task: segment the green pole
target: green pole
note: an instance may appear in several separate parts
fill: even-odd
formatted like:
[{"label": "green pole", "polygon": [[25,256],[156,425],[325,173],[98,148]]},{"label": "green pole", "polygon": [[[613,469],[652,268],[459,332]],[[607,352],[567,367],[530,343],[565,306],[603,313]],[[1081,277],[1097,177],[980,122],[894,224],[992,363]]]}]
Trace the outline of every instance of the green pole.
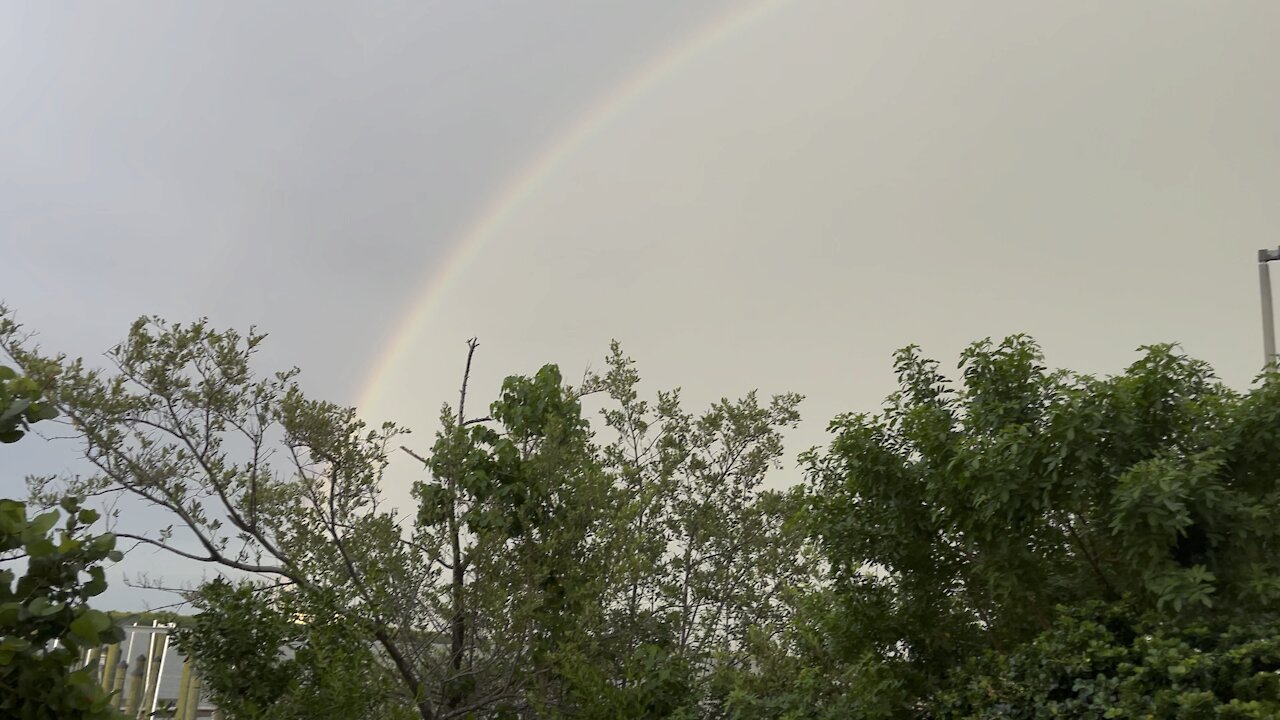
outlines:
[{"label": "green pole", "polygon": [[128,697],[125,711],[128,716],[136,718],[142,701],[146,671],[147,656],[141,653],[135,660],[135,665],[130,673]]}]

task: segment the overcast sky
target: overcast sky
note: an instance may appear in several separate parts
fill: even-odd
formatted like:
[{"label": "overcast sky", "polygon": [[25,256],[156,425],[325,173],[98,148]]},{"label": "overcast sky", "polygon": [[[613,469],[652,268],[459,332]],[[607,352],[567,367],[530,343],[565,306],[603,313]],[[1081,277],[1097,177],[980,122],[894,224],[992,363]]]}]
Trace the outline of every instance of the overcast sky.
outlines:
[{"label": "overcast sky", "polygon": [[[456,393],[466,337],[481,337],[473,393],[489,396],[504,375],[559,361],[571,377],[600,359],[615,336],[637,360],[651,390],[680,385],[694,407],[724,395],[793,390],[808,396],[794,449],[823,442],[825,422],[842,410],[874,410],[892,388],[891,351],[915,342],[950,367],[966,342],[1023,331],[1041,340],[1051,365],[1101,373],[1120,372],[1142,344],[1176,340],[1243,389],[1262,363],[1255,250],[1280,244],[1280,42],[1280,3],[1260,2],[738,2],[680,2],[230,3],[9,3],[0,5],[0,295],[51,349],[93,356],[122,337],[131,319],[145,313],[270,331],[263,369],[301,365],[308,391],[417,428],[414,443],[427,447],[438,406]],[[21,474],[67,468],[61,454],[33,447],[5,448],[0,495],[19,494]],[[401,462],[391,470],[392,493],[405,497],[414,470]],[[393,341],[422,296],[436,296],[398,345]],[[445,263],[469,237],[470,261],[451,271]],[[109,602],[132,603],[134,596],[113,587]]]}]

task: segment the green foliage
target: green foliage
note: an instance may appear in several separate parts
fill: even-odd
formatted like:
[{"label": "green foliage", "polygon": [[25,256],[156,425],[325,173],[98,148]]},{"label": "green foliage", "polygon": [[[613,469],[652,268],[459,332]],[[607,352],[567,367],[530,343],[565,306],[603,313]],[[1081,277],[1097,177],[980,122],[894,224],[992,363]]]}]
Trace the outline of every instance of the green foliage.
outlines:
[{"label": "green foliage", "polygon": [[665,648],[651,644],[643,644],[615,662],[601,663],[598,658],[578,657],[572,662],[561,662],[560,671],[568,689],[562,705],[545,713],[550,718],[579,718],[584,720],[691,720],[698,717],[693,670],[689,663]]},{"label": "green foliage", "polygon": [[[550,470],[563,470],[572,474],[590,472],[587,427],[572,391],[562,387],[558,369],[547,365],[532,378],[515,376],[505,379],[500,399],[489,408],[498,428],[478,424],[460,428],[450,412],[445,412],[429,466],[436,481],[420,481],[415,490],[422,500],[419,520],[425,527],[442,523],[453,505],[460,502],[458,520],[468,532],[496,535],[505,541],[538,535],[555,514],[560,483],[569,483],[575,478],[549,474]],[[438,479],[455,478],[452,494]]]},{"label": "green foliage", "polygon": [[102,563],[121,559],[111,534],[93,536],[83,533],[86,526],[98,519],[95,511],[81,508],[73,498],[63,502],[66,519],[61,529],[55,529],[61,514],[56,509],[28,518],[25,503],[0,498],[0,562],[6,563],[26,558],[26,572],[19,575],[12,569],[0,569],[0,712],[2,716],[35,720],[52,719],[103,720],[117,717],[109,706],[109,695],[101,691],[92,667],[73,670],[84,650],[119,641],[123,635],[106,613],[89,608],[88,601],[106,589]]},{"label": "green foliage", "polygon": [[948,690],[935,702],[935,717],[959,720],[1078,718],[1209,718],[1258,719],[1280,717],[1280,620],[1273,615],[1244,618],[1217,617],[1189,623],[1170,623],[1166,617],[1141,618],[1126,605],[1093,603],[1063,613],[1049,630],[1007,655],[989,653],[954,673]]},{"label": "green foliage", "polygon": [[[43,356],[27,347],[11,322],[0,328],[0,345],[29,374],[53,378],[48,396],[84,440],[84,456],[97,472],[72,479],[66,492],[83,495],[122,490],[171,515],[178,526],[122,533],[131,540],[211,562],[239,573],[250,572],[296,588],[295,606],[310,617],[345,617],[367,645],[389,626],[387,595],[401,596],[417,568],[408,560],[394,513],[380,509],[375,492],[386,461],[387,444],[401,431],[390,424],[371,430],[350,409],[306,399],[293,380],[296,370],[256,378],[249,363],[264,336],[215,331],[202,321],[184,325],[143,318],[133,325],[126,340],[107,353],[114,372],[88,368],[81,360]],[[382,687],[380,674],[352,674],[351,693],[360,699]],[[234,659],[215,654],[208,664],[196,658],[206,672],[218,661],[252,663],[257,658]],[[216,614],[223,599],[216,587],[209,589],[208,610]],[[293,696],[315,698],[327,690],[304,684]],[[324,680],[323,667],[313,663],[314,679]],[[374,688],[360,685],[368,677]],[[388,567],[405,570],[397,576]]]},{"label": "green foliage", "polygon": [[612,438],[601,450],[602,461],[612,477],[617,500],[608,513],[604,604],[607,623],[596,666],[610,668],[612,678],[626,677],[627,670],[615,658],[631,658],[644,647],[661,647],[677,666],[689,669],[687,693],[670,703],[674,713],[719,714],[724,700],[715,687],[716,672],[751,664],[749,638],[761,629],[786,627],[794,607],[785,599],[814,581],[803,525],[794,522],[802,496],[763,490],[766,474],[780,465],[783,431],[798,423],[799,395],[781,394],[762,402],[754,391],[737,400],[722,399],[697,416],[683,409],[679,389],[657,393],[656,402],[639,399],[639,373],[615,341],[604,376],[592,379],[592,386],[609,397],[602,414]]},{"label": "green foliage", "polygon": [[393,679],[381,670],[363,634],[335,617],[323,618],[293,613],[296,598],[279,589],[250,584],[234,586],[222,579],[203,585],[195,601],[200,612],[177,628],[173,635],[178,647],[196,661],[205,692],[227,716],[238,720],[341,719],[360,717],[392,718],[409,716],[398,699]]},{"label": "green foliage", "polygon": [[[40,383],[34,379],[19,374],[10,367],[0,365],[0,443],[12,443],[22,438],[31,423],[55,418],[59,414],[53,406],[41,400],[43,389]],[[0,306],[0,323],[4,322],[3,310]]]},{"label": "green foliage", "polygon": [[[745,650],[750,662],[742,666],[723,665],[715,669],[711,678],[713,706],[722,709],[718,716],[735,720],[837,720],[854,717],[892,717],[874,712],[874,708],[890,700],[885,688],[871,688],[866,675],[858,676],[833,653],[826,633],[819,623],[832,599],[825,590],[788,594],[791,607],[790,621],[774,628],[756,628],[751,631]],[[856,687],[850,683],[856,677],[861,683]]]},{"label": "green foliage", "polygon": [[[96,511],[81,507],[77,498],[67,497],[61,504],[62,513],[53,509],[28,518],[26,503],[0,498],[0,602],[0,716],[36,720],[104,720],[117,717],[109,705],[110,696],[101,691],[92,666],[73,670],[84,650],[119,641],[123,635],[106,613],[89,608],[88,601],[106,590],[103,562],[120,560],[113,534],[91,535],[84,531],[100,517]],[[40,401],[40,385],[0,365],[0,441],[12,442],[20,438],[29,423],[56,417],[56,410]],[[25,560],[22,575],[12,566]],[[66,518],[60,530],[56,527],[64,512]]]},{"label": "green foliage", "polygon": [[431,477],[414,485],[420,502],[416,542],[447,568],[446,580],[428,596],[437,613],[448,621],[449,674],[464,681],[442,681],[441,704],[447,711],[464,708],[487,695],[503,698],[498,706],[524,695],[524,702],[542,706],[558,702],[563,694],[563,667],[579,645],[590,645],[590,634],[599,627],[600,581],[603,570],[599,529],[614,501],[609,481],[593,454],[588,425],[582,416],[578,391],[563,384],[557,367],[545,366],[532,376],[508,376],[486,420],[470,421],[446,408],[428,466]]},{"label": "green foliage", "polygon": [[[506,380],[484,419],[445,409],[432,453],[423,459],[428,476],[414,486],[418,507],[412,528],[382,504],[380,482],[398,427],[368,428],[351,409],[308,399],[294,383],[295,370],[257,378],[251,362],[264,337],[143,318],[108,355],[113,371],[92,370],[78,360],[40,356],[7,326],[0,344],[27,372],[56,379],[54,401],[85,441],[85,456],[99,472],[74,481],[69,489],[82,494],[123,490],[173,514],[178,528],[128,533],[129,538],[260,577],[272,588],[248,599],[211,584],[192,596],[212,634],[224,635],[251,614],[263,623],[260,641],[243,643],[188,636],[186,642],[213,691],[246,718],[307,704],[330,675],[301,652],[285,659],[271,653],[277,642],[304,649],[331,633],[327,617],[371,648],[374,672],[350,674],[353,697],[379,697],[386,677],[397,678],[400,704],[427,718],[534,711],[545,715],[586,712],[594,698],[614,697],[614,705],[667,716],[712,703],[709,669],[747,663],[747,636],[755,627],[784,625],[789,608],[780,595],[813,579],[795,550],[806,542],[794,516],[800,496],[763,492],[759,486],[782,455],[781,430],[797,423],[798,395],[720,401],[697,417],[682,410],[677,392],[660,393],[654,406],[638,399],[633,363],[614,345],[608,375],[570,388],[554,365]],[[580,405],[584,394],[606,392],[605,424],[617,437],[599,446]],[[249,668],[264,680],[258,691],[236,685],[237,675],[218,668]],[[308,629],[305,643],[288,620],[299,618]]]},{"label": "green foliage", "polygon": [[[780,466],[783,433],[798,422],[799,395],[727,397],[699,413],[685,411],[677,389],[642,400],[635,365],[614,343],[604,373],[569,387],[555,365],[505,379],[485,418],[466,415],[470,353],[457,409],[445,407],[431,453],[424,453],[411,516],[384,507],[381,482],[398,426],[368,427],[355,411],[305,397],[290,371],[258,378],[251,365],[263,337],[143,319],[111,354],[112,373],[26,350],[11,323],[0,328],[0,344],[29,376],[50,378],[50,399],[85,439],[85,455],[99,472],[72,485],[73,494],[124,489],[173,514],[187,544],[167,529],[128,537],[254,576],[253,583],[212,582],[191,595],[201,613],[176,635],[200,667],[207,688],[233,719],[318,717],[737,719],[1141,717],[1277,717],[1280,580],[1280,375],[1270,369],[1249,392],[1234,392],[1172,346],[1152,346],[1123,374],[1105,378],[1048,370],[1035,343],[1024,337],[975,343],[962,354],[956,384],[912,347],[895,356],[900,386],[880,414],[839,416],[830,448],[805,454],[809,486],[767,491],[765,477]],[[7,511],[34,559],[64,546],[45,536],[54,520]],[[6,418],[16,428],[48,414],[26,383],[5,395],[28,403]],[[100,621],[64,616],[68,636],[94,636]],[[71,601],[53,597],[26,610],[33,617],[63,613]],[[603,424],[592,426],[583,404],[599,401]],[[85,591],[101,591],[91,569]]]},{"label": "green foliage", "polygon": [[813,526],[831,569],[835,606],[826,625],[843,662],[895,678],[910,689],[899,709],[920,708],[947,684],[948,674],[966,658],[992,653],[1009,661],[1059,625],[1061,610],[1126,599],[1137,611],[1160,619],[1169,637],[1178,638],[1192,624],[1227,617],[1247,617],[1274,607],[1280,567],[1280,486],[1280,376],[1271,371],[1246,395],[1217,383],[1208,367],[1165,346],[1150,347],[1124,374],[1106,379],[1046,370],[1037,346],[1017,335],[1001,343],[977,342],[961,355],[962,385],[955,387],[912,347],[900,352],[895,363],[901,385],[881,415],[841,415],[831,426],[836,435],[827,454],[807,457],[813,484]]}]

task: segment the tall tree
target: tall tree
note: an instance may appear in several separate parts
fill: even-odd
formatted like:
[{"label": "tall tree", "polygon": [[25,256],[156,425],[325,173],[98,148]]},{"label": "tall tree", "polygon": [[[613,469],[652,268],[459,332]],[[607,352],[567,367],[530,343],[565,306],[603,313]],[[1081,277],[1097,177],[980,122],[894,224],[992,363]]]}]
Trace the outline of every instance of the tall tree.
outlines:
[{"label": "tall tree", "polygon": [[414,486],[420,509],[416,543],[447,572],[445,581],[436,585],[429,601],[439,616],[447,619],[447,671],[438,674],[449,679],[442,691],[445,707],[461,712],[494,705],[510,709],[558,703],[560,690],[555,679],[558,657],[568,649],[583,644],[597,628],[602,564],[598,527],[605,521],[613,501],[608,480],[594,457],[588,422],[581,415],[580,390],[564,385],[558,368],[546,365],[532,377],[509,376],[485,418],[467,418],[465,377],[456,412],[446,406],[441,415],[442,428],[429,458],[416,454],[431,475]]},{"label": "tall tree", "polygon": [[[564,652],[589,645],[599,628],[589,620],[601,608],[597,528],[613,503],[612,488],[596,457],[578,402],[579,391],[563,385],[558,370],[549,365],[531,377],[510,376],[486,418],[473,422],[465,416],[466,377],[457,412],[448,409],[431,455],[422,459],[431,477],[415,486],[420,508],[407,516],[386,505],[379,483],[401,429],[390,424],[370,429],[353,410],[306,398],[295,382],[296,370],[257,377],[251,362],[265,336],[213,330],[203,322],[181,325],[145,318],[134,324],[127,339],[108,353],[111,371],[88,368],[81,360],[41,356],[10,323],[0,337],[0,346],[29,372],[53,379],[49,397],[83,438],[85,456],[98,473],[70,481],[73,494],[126,493],[171,513],[176,528],[122,532],[118,536],[220,568],[232,579],[251,584],[244,595],[214,584],[195,596],[209,627],[220,627],[255,607],[271,636],[290,640],[293,668],[351,640],[374,648],[375,671],[351,680],[369,683],[363,694],[376,699],[388,676],[397,682],[402,700],[424,718],[448,718],[561,703],[554,670]],[[234,693],[235,675],[215,670],[251,661],[229,655],[253,649],[187,636],[186,643],[211,670],[205,677]],[[325,687],[323,667],[310,669],[315,681],[282,686],[276,700],[297,703]],[[289,717],[256,701],[243,706],[248,717]],[[253,660],[266,669],[278,660],[275,648],[258,648],[269,656]],[[303,637],[281,625],[295,620],[309,628]]]},{"label": "tall tree", "polygon": [[[763,404],[754,391],[737,400],[722,399],[697,416],[683,409],[679,390],[658,392],[655,401],[640,400],[636,367],[615,342],[607,359],[607,371],[592,383],[610,399],[601,413],[612,436],[602,447],[602,457],[621,499],[610,523],[608,597],[610,655],[620,661],[612,674],[621,689],[633,687],[626,678],[637,666],[658,662],[675,675],[665,685],[670,712],[708,713],[719,704],[712,682],[716,672],[748,662],[748,638],[754,630],[784,626],[788,618],[784,593],[809,581],[809,566],[800,555],[804,535],[787,520],[796,512],[795,495],[762,489],[767,473],[780,467],[783,452],[782,433],[798,424],[800,395],[780,393]],[[677,701],[669,696],[674,690],[685,694]],[[644,694],[654,688],[640,685]]]},{"label": "tall tree", "polygon": [[[230,582],[213,582],[192,596],[201,616],[179,639],[205,668],[205,682],[239,718],[339,717],[355,708],[391,717],[400,703],[422,718],[518,715],[533,716],[662,717],[711,713],[725,701],[716,674],[751,663],[749,642],[785,626],[794,603],[784,596],[810,581],[795,520],[801,494],[765,491],[761,483],[782,457],[781,433],[798,422],[798,395],[722,400],[697,416],[682,410],[678,392],[660,393],[655,405],[638,399],[635,365],[614,344],[607,373],[571,388],[554,365],[507,379],[484,415],[469,415],[468,384],[476,343],[470,342],[456,409],[446,405],[430,452],[403,448],[422,463],[425,477],[414,486],[415,512],[405,515],[386,505],[380,486],[383,472],[404,431],[390,424],[371,429],[352,410],[307,398],[296,384],[296,370],[258,377],[252,360],[264,337],[143,318],[110,353],[111,370],[89,369],[81,360],[42,356],[12,331],[0,336],[0,346],[28,371],[55,378],[50,397],[84,439],[85,456],[98,472],[71,483],[77,493],[126,493],[171,513],[177,529],[121,532],[119,536],[222,569]],[[603,397],[609,438],[599,444],[580,402],[587,393]],[[241,643],[228,630],[241,624],[262,642]],[[353,688],[345,703],[331,700],[344,676]],[[264,681],[246,688],[248,674]]]},{"label": "tall tree", "polygon": [[[1145,628],[1168,627],[1177,636],[1191,623],[1269,612],[1280,595],[1280,376],[1269,370],[1247,394],[1218,383],[1208,366],[1164,345],[1145,348],[1143,357],[1118,376],[1103,378],[1046,369],[1039,348],[1024,336],[978,342],[961,354],[962,383],[954,385],[913,347],[897,354],[900,388],[879,415],[844,415],[833,421],[834,440],[826,454],[810,456],[817,535],[831,568],[836,607],[827,626],[846,663],[863,667],[864,691],[886,699],[885,716],[922,711],[967,658],[1023,652],[1036,638],[1059,630],[1065,608],[1109,607]],[[1241,679],[1267,668],[1246,662]]]},{"label": "tall tree", "polygon": [[134,324],[126,340],[106,354],[114,368],[109,372],[88,368],[81,360],[42,356],[24,344],[11,326],[0,338],[4,348],[27,372],[55,379],[49,397],[84,439],[84,455],[98,473],[73,481],[73,493],[126,493],[170,513],[177,529],[122,532],[118,536],[217,567],[287,598],[299,619],[318,626],[337,621],[356,630],[378,650],[379,668],[399,680],[403,698],[424,718],[438,718],[438,698],[417,657],[426,651],[420,628],[430,627],[429,609],[411,601],[431,586],[433,567],[403,535],[399,513],[384,504],[378,488],[391,442],[402,430],[389,424],[370,429],[352,410],[306,398],[294,381],[296,369],[258,378],[250,363],[264,336],[215,331],[202,322],[184,325],[143,318]]}]

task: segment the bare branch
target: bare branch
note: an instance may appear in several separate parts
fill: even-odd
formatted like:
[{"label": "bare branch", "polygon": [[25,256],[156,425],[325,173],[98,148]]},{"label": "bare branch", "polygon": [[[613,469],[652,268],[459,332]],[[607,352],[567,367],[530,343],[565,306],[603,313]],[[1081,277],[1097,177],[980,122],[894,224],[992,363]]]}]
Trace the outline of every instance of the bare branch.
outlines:
[{"label": "bare branch", "polygon": [[405,446],[401,444],[400,449],[425,466],[429,466],[429,461],[419,454]]},{"label": "bare branch", "polygon": [[468,351],[460,393],[457,420],[459,426],[464,426],[466,423],[465,410],[465,404],[472,362],[474,354],[478,346],[478,339],[472,336],[467,342]]}]

